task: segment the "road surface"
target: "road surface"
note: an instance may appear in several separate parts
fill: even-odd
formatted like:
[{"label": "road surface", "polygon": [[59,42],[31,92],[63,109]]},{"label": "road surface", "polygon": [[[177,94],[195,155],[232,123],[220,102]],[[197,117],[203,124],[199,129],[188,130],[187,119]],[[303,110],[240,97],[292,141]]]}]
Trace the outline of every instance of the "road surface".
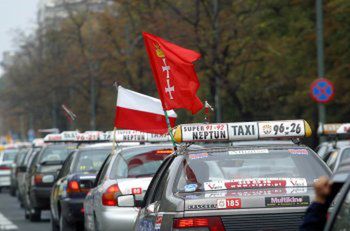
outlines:
[{"label": "road surface", "polygon": [[49,217],[50,217],[48,210],[42,213],[42,221],[38,222],[31,222],[25,219],[24,214],[24,210],[20,206],[16,197],[11,197],[8,192],[9,191],[4,190],[0,194],[0,231],[4,230],[37,231],[46,231],[51,230]]}]

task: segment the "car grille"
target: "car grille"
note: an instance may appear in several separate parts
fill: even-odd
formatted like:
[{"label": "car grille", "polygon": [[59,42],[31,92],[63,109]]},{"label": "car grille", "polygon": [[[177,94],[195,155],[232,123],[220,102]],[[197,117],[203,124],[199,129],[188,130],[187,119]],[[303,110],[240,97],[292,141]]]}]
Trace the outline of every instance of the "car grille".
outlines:
[{"label": "car grille", "polygon": [[304,216],[303,211],[298,213],[289,213],[267,214],[240,215],[232,216],[223,216],[222,221],[225,227],[226,231],[238,231],[242,230],[247,231],[247,230],[262,231],[288,230],[298,230],[300,226]]}]

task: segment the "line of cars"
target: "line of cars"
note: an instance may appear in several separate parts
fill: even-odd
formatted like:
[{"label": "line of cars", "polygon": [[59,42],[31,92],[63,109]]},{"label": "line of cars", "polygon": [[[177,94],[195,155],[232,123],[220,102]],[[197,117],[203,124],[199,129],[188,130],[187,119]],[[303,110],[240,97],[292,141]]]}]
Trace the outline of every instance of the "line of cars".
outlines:
[{"label": "line of cars", "polygon": [[300,120],[281,121],[249,122],[212,124],[189,124],[179,125],[174,131],[171,137],[132,131],[102,132],[91,131],[83,133],[73,132],[65,132],[46,136],[44,141],[29,148],[18,168],[18,197],[25,210],[26,217],[33,221],[39,220],[41,210],[50,209],[52,230],[218,230],[297,230],[302,221],[304,212],[313,199],[314,195],[312,184],[320,176],[331,176],[331,170],[312,149],[301,144],[299,139],[310,136],[312,131],[306,121]]}]

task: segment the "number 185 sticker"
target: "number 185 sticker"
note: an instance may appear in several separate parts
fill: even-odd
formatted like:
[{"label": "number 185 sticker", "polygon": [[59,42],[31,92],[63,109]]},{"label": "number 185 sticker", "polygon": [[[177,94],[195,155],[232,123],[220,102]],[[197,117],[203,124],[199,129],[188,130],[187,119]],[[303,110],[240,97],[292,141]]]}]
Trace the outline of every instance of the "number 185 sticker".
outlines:
[{"label": "number 185 sticker", "polygon": [[241,199],[239,198],[228,198],[226,199],[221,199],[217,200],[217,208],[222,209],[236,209],[241,208]]}]

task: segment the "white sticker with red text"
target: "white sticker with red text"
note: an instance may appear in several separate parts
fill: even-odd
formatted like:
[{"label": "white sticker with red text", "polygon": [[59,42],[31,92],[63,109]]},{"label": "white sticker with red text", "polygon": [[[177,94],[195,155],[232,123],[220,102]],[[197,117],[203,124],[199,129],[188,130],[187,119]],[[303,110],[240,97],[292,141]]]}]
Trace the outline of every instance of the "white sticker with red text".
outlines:
[{"label": "white sticker with red text", "polygon": [[204,190],[207,191],[215,190],[232,189],[240,189],[255,188],[278,187],[305,187],[307,186],[307,182],[305,178],[249,178],[245,179],[238,179],[223,181],[205,182],[204,185]]},{"label": "white sticker with red text", "polygon": [[235,209],[240,208],[242,207],[241,200],[240,198],[229,198],[225,199],[218,199],[217,202],[217,208],[220,209]]}]

